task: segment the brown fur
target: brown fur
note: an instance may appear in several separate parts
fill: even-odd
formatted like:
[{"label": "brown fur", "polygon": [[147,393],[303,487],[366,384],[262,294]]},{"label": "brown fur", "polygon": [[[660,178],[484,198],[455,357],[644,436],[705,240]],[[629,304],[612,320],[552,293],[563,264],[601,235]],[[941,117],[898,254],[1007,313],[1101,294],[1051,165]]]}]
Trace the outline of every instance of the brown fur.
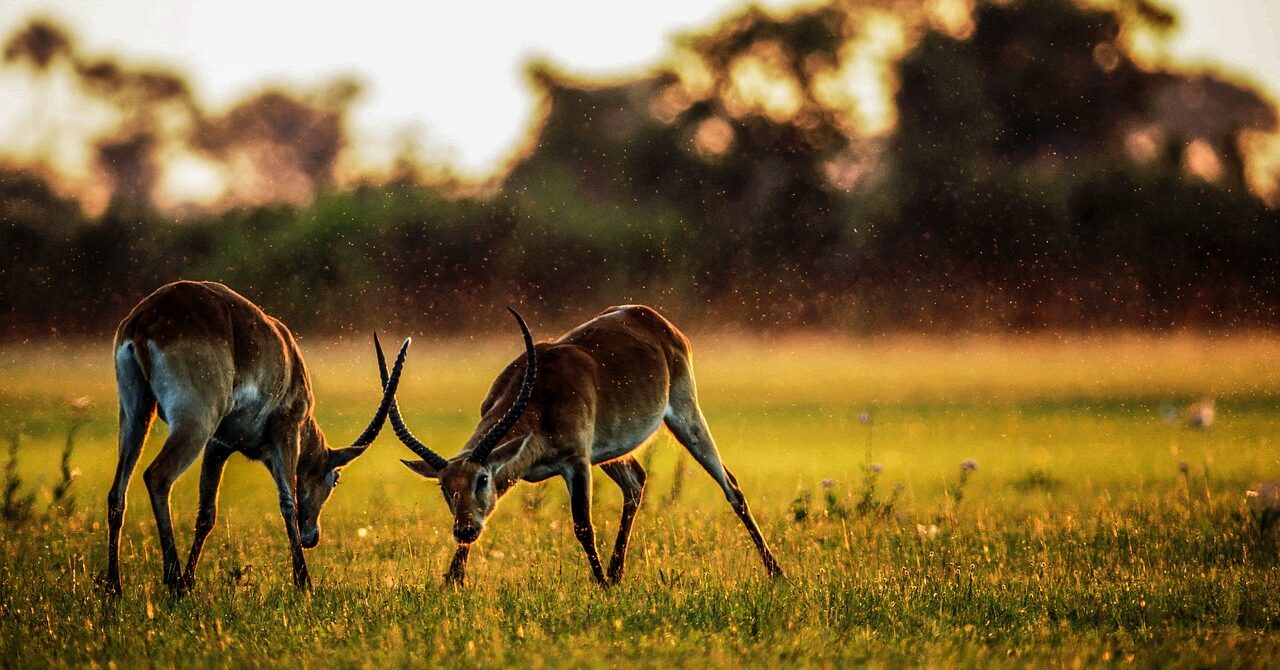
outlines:
[{"label": "brown fur", "polygon": [[[723,465],[697,403],[689,340],[673,325],[649,306],[622,306],[609,309],[557,339],[536,345],[538,377],[530,403],[504,441],[484,463],[473,463],[467,458],[482,435],[505,413],[519,391],[526,364],[522,355],[501,371],[481,405],[482,418],[466,445],[438,472],[422,459],[404,463],[420,475],[438,479],[454,519],[454,535],[460,546],[445,579],[457,583],[464,579],[467,550],[482,530],[498,499],[520,480],[537,482],[559,474],[569,487],[576,534],[585,551],[596,580],[603,584],[616,583],[622,576],[631,523],[642,499],[645,473],[631,454],[664,423],[720,486],[747,529],[770,575],[782,573],[758,528],[734,477]],[[598,465],[624,492],[623,517],[607,576],[598,558],[590,516],[591,467]],[[481,481],[486,478],[493,482],[486,488]]]},{"label": "brown fur", "polygon": [[[164,562],[164,582],[179,592],[190,588],[203,543],[216,521],[217,490],[226,460],[235,451],[265,464],[275,479],[292,551],[295,583],[301,587],[311,584],[302,551],[319,542],[319,513],[337,481],[337,470],[364,451],[362,446],[331,450],[313,415],[314,400],[309,376],[295,340],[286,326],[228,287],[217,283],[180,281],[162,287],[140,302],[120,324],[114,342],[120,402],[120,460],[109,498],[109,561],[106,579],[109,589],[119,593],[118,541],[125,508],[125,491],[156,413],[170,426],[170,436],[144,474],[157,523]],[[185,570],[180,574],[169,512],[169,493],[175,480],[204,452],[195,536]],[[394,388],[383,394],[387,405]]]}]

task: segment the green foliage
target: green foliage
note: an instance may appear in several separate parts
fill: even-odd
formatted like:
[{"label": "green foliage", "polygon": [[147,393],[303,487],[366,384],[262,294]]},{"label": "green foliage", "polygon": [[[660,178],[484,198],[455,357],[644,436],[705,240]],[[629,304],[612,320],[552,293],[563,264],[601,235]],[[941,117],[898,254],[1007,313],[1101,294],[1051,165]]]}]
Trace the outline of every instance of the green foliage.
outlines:
[{"label": "green foliage", "polygon": [[[921,28],[893,69],[897,126],[888,138],[863,138],[820,89],[860,46],[863,5],[831,3],[778,13],[753,8],[677,42],[683,66],[609,84],[579,81],[541,63],[529,72],[548,109],[529,151],[488,194],[461,196],[455,186],[417,183],[410,168],[388,183],[334,188],[332,174],[354,85],[298,97],[269,91],[220,116],[198,109],[177,75],[129,67],[96,69],[57,26],[35,23],[11,41],[12,63],[40,71],[60,57],[77,63],[98,94],[129,113],[107,143],[136,160],[111,163],[115,186],[131,191],[92,220],[29,171],[0,169],[0,246],[9,252],[0,280],[0,334],[108,331],[137,300],[164,282],[183,277],[223,280],[300,329],[330,333],[402,325],[457,331],[492,322],[494,307],[523,301],[546,318],[570,321],[611,303],[652,302],[682,320],[781,328],[1013,330],[1134,326],[1154,328],[1260,326],[1280,320],[1280,215],[1247,191],[1241,134],[1275,126],[1276,109],[1256,92],[1211,73],[1145,70],[1125,50],[1125,36],[1136,29],[1161,40],[1174,17],[1148,1],[1081,5],[1063,0],[977,2],[965,38],[935,31],[910,6],[892,5],[904,23]],[[162,140],[152,100],[181,101],[197,148],[220,160],[257,148],[269,152],[253,169],[288,166],[315,197],[276,197],[289,202],[189,215],[177,223],[138,200],[154,170],[145,154]],[[796,96],[786,114],[742,95],[733,73],[744,64],[758,66]],[[1191,143],[1215,155],[1220,171],[1213,181],[1187,172]],[[1147,156],[1126,147],[1139,134],[1148,140]]]},{"label": "green foliage", "polygon": [[0,500],[0,516],[7,524],[18,525],[23,524],[32,518],[34,513],[35,493],[29,492],[24,494],[19,491],[24,485],[18,470],[18,450],[21,438],[19,432],[15,431],[8,436],[9,445],[8,456],[4,470],[4,485]]},{"label": "green foliage", "polygon": [[20,430],[13,430],[8,437],[8,457],[3,471],[4,483],[0,490],[0,522],[10,527],[8,532],[20,532],[19,529],[33,522],[69,517],[75,512],[75,497],[71,490],[72,484],[80,472],[72,467],[71,458],[75,448],[75,435],[87,418],[78,412],[68,424],[65,442],[60,461],[59,479],[51,489],[47,506],[42,515],[36,512],[37,495],[35,489],[22,493],[25,483],[19,471],[18,455],[22,434]]},{"label": "green foliage", "polygon": [[[894,484],[887,498],[880,499],[877,489],[877,484],[882,471],[880,464],[871,464],[864,467],[863,488],[853,509],[860,517],[875,516],[886,518],[892,517],[898,499],[904,488],[902,483]],[[835,497],[834,492],[828,487],[828,513],[840,517],[842,511],[834,501]]]},{"label": "green foliage", "polygon": [[1013,486],[1020,491],[1029,493],[1035,491],[1053,492],[1059,489],[1063,484],[1062,480],[1053,476],[1048,470],[1037,468],[1029,471],[1022,477],[1013,482]]},{"label": "green foliage", "polygon": [[810,491],[801,489],[793,499],[790,505],[790,515],[794,523],[803,523],[809,519],[810,513],[809,509],[812,497]]},{"label": "green foliage", "polygon": [[[609,591],[592,586],[560,481],[519,485],[472,551],[471,585],[459,592],[440,583],[453,547],[440,490],[398,463],[408,453],[388,434],[348,469],[323,518],[326,539],[307,556],[317,584],[311,596],[294,592],[274,488],[259,463],[233,457],[224,478],[219,517],[190,597],[170,598],[160,584],[160,561],[142,472],[165,433],[158,424],[130,489],[122,546],[124,595],[105,601],[91,577],[105,568],[105,495],[115,471],[116,423],[111,358],[98,346],[0,346],[10,384],[0,387],[0,424],[27,423],[14,470],[27,481],[57,481],[68,425],[62,397],[84,394],[84,421],[75,433],[78,499],[74,512],[4,530],[0,551],[0,646],[13,666],[210,666],[721,667],[862,665],[951,667],[1266,666],[1280,653],[1280,579],[1274,535],[1264,541],[1256,518],[1273,498],[1254,482],[1278,478],[1273,450],[1280,341],[1236,336],[1225,338],[842,340],[775,339],[770,350],[753,340],[697,339],[699,393],[724,461],[735,473],[788,578],[770,582],[720,489],[690,460],[678,505],[663,502],[676,476],[678,446],[659,438],[640,457],[649,473],[648,501],[636,521],[625,581]],[[414,431],[448,454],[465,440],[490,377],[513,355],[510,343],[426,339],[414,360],[423,373],[406,380],[397,396]],[[316,382],[321,424],[330,436],[355,435],[376,398],[376,377],[366,346],[312,341],[302,343]],[[1211,386],[1222,411],[1211,431],[1193,430],[1160,421],[1158,408],[1170,398],[1198,397]],[[856,413],[874,402],[876,475],[904,486],[896,496],[876,477],[872,499],[893,512],[858,514],[869,473]],[[179,481],[172,500],[181,550],[189,542],[199,476],[195,466]],[[620,495],[604,475],[594,511],[598,542],[607,555],[620,512]],[[1052,496],[1016,486],[1037,469],[1063,482]],[[960,460],[971,455],[982,465],[963,480],[963,504],[952,506]],[[804,523],[792,522],[797,482],[807,497]]]},{"label": "green foliage", "polygon": [[967,459],[960,464],[960,472],[957,485],[952,489],[948,490],[951,503],[951,513],[954,514],[956,509],[964,498],[965,490],[969,482],[973,472],[977,470],[977,462],[971,459]]}]

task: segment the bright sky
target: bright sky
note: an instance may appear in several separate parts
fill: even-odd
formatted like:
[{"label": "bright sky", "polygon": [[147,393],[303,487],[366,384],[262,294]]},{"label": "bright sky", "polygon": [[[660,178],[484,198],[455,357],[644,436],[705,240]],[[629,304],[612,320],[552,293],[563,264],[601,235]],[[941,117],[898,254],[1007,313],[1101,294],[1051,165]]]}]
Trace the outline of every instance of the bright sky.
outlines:
[{"label": "bright sky", "polygon": [[[313,86],[336,74],[355,74],[367,84],[364,96],[356,105],[353,127],[367,158],[385,157],[404,129],[416,132],[429,156],[451,162],[465,174],[482,176],[500,164],[515,148],[535,119],[536,103],[521,73],[528,59],[540,56],[571,72],[595,76],[639,72],[668,54],[671,35],[707,26],[745,4],[739,0],[657,0],[619,2],[602,0],[406,2],[402,0],[363,0],[339,3],[299,0],[0,0],[0,36],[6,37],[32,16],[48,16],[72,31],[87,54],[118,54],[128,61],[164,64],[187,74],[203,102],[220,108],[271,83]],[[1280,101],[1280,3],[1275,0],[1164,0],[1183,20],[1169,54],[1174,61],[1219,66],[1267,88],[1272,98]],[[22,114],[0,80],[0,125],[21,123]],[[24,136],[20,129],[0,127],[0,153]],[[771,0],[768,5],[785,6],[796,2]]]}]

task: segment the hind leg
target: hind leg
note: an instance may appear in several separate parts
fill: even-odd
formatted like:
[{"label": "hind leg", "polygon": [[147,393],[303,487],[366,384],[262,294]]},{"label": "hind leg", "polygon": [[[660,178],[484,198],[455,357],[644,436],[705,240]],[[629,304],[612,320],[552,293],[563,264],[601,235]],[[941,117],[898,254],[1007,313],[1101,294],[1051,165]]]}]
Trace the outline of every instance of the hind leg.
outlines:
[{"label": "hind leg", "polygon": [[164,566],[164,584],[177,593],[182,591],[181,568],[175,542],[170,512],[170,495],[173,485],[181,474],[194,462],[212,436],[216,422],[210,418],[185,416],[171,422],[171,432],[157,457],[146,469],[143,476],[147,486],[156,522]]},{"label": "hind leg", "polygon": [[126,506],[126,495],[129,483],[141,453],[155,414],[155,402],[147,392],[146,397],[139,397],[129,400],[122,396],[119,417],[119,448],[118,463],[112,486],[107,497],[108,509],[108,563],[105,583],[109,592],[119,595],[121,589],[119,566],[119,542]]},{"label": "hind leg", "polygon": [[126,506],[126,495],[130,480],[142,451],[156,412],[156,401],[141,371],[134,360],[131,347],[121,347],[117,354],[117,379],[119,407],[118,462],[112,485],[107,498],[108,516],[108,564],[105,579],[105,585],[109,593],[118,595],[121,590],[119,567],[119,542]]},{"label": "hind leg", "polygon": [[623,504],[620,524],[612,557],[609,566],[607,576],[608,583],[614,584],[619,583],[623,574],[628,543],[634,518],[641,505],[646,478],[646,471],[634,457],[627,457],[604,464],[600,468],[619,486],[623,494]]},{"label": "hind leg", "polygon": [[772,577],[782,576],[782,571],[761,533],[735,477],[723,464],[709,429],[698,405],[692,375],[686,371],[684,375],[674,375],[668,407],[664,416],[666,424],[678,440],[721,487],[727,500],[744,525],[760,555],[766,570]]},{"label": "hind leg", "polygon": [[202,459],[198,509],[193,541],[181,582],[182,590],[189,590],[194,584],[195,570],[200,558],[204,543],[216,523],[218,491],[224,467],[232,451],[215,440],[209,443]]}]

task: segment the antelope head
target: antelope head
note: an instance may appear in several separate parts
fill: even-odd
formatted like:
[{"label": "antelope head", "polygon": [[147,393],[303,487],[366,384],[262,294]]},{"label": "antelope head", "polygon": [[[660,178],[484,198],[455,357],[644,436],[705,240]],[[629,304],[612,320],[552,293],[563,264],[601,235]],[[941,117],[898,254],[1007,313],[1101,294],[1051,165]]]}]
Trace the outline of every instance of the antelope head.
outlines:
[{"label": "antelope head", "polygon": [[[384,380],[384,394],[373,419],[350,446],[336,449],[330,448],[315,422],[307,422],[301,439],[316,441],[321,448],[302,451],[315,455],[299,461],[296,482],[297,517],[302,547],[309,549],[318,545],[321,533],[319,518],[322,508],[338,483],[341,469],[363,453],[377,436],[394,404],[394,399],[406,355],[411,339],[406,339],[399,351],[389,380]],[[379,350],[379,363],[385,377],[385,361]]]},{"label": "antelope head", "polygon": [[[522,333],[526,350],[526,365],[518,394],[507,411],[482,434],[477,433],[470,441],[474,446],[450,459],[443,458],[415,437],[404,424],[394,399],[391,404],[390,417],[396,436],[418,456],[420,460],[401,460],[407,467],[425,478],[436,480],[454,519],[452,531],[457,544],[466,547],[478,539],[500,496],[507,490],[517,477],[504,474],[501,469],[527,444],[531,434],[504,440],[527,406],[535,383],[537,363],[533,340],[525,321],[515,310],[508,308],[516,318]],[[380,372],[385,383],[387,378],[384,358],[375,336]]]}]

